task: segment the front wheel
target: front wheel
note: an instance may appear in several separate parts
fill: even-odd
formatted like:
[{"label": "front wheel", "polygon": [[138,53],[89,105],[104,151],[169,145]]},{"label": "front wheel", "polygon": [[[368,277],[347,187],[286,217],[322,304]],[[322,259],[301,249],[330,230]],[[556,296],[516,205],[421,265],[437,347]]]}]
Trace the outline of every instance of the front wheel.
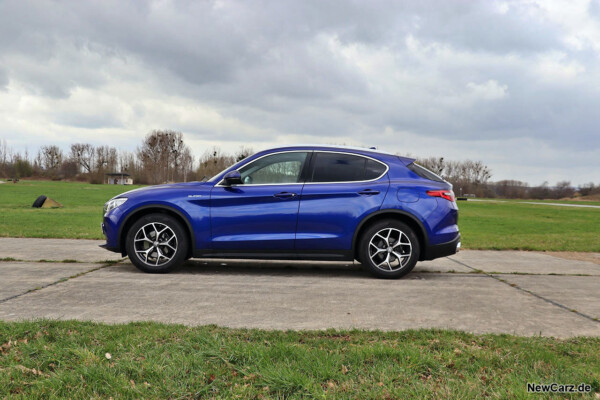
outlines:
[{"label": "front wheel", "polygon": [[126,249],[131,262],[140,270],[151,273],[164,273],[169,272],[183,263],[188,253],[189,243],[183,227],[175,218],[164,214],[150,214],[142,217],[133,224],[126,235]]},{"label": "front wheel", "polygon": [[359,243],[359,257],[362,265],[371,273],[380,278],[387,278],[392,279],[399,278],[407,274],[413,269],[417,262],[420,254],[420,244],[416,235],[412,229],[404,223],[393,220],[384,220],[374,224],[364,232]]}]

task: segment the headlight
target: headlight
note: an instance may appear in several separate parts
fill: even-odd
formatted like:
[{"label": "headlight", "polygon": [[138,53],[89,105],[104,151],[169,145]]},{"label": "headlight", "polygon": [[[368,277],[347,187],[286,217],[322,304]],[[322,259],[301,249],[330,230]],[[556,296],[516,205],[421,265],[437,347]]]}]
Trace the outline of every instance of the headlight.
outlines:
[{"label": "headlight", "polygon": [[127,198],[116,198],[109,200],[104,206],[104,216],[106,216],[108,212],[118,207],[127,201]]}]

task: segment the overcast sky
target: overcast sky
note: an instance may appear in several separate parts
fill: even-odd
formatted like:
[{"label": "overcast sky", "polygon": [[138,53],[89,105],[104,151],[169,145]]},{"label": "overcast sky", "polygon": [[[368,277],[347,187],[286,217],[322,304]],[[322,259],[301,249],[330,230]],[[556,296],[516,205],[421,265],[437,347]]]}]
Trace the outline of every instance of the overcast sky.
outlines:
[{"label": "overcast sky", "polygon": [[150,129],[180,129],[197,156],[212,144],[233,150],[247,144],[257,150],[276,145],[303,143],[331,143],[374,146],[387,151],[460,160],[467,158],[482,160],[492,168],[493,180],[518,179],[533,184],[570,180],[575,185],[600,179],[600,1],[405,1],[150,1],[0,1],[0,136],[14,149],[36,151],[41,144],[58,144],[66,150],[72,142],[87,142],[134,150]]}]

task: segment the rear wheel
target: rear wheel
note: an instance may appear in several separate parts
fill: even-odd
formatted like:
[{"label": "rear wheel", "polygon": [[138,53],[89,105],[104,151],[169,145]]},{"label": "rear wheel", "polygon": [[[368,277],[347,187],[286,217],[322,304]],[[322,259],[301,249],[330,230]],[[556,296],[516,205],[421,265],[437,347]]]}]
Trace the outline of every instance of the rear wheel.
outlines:
[{"label": "rear wheel", "polygon": [[169,272],[183,263],[188,255],[189,242],[183,227],[175,218],[162,214],[150,214],[142,217],[132,225],[127,234],[126,241],[127,253],[132,263],[140,270],[151,273],[164,273]]},{"label": "rear wheel", "polygon": [[404,223],[389,219],[391,220],[383,220],[375,223],[365,231],[361,237],[359,244],[359,256],[361,263],[366,269],[377,277],[394,279],[404,276],[410,272],[414,267],[418,260],[420,252],[420,244],[416,235],[412,229]]}]

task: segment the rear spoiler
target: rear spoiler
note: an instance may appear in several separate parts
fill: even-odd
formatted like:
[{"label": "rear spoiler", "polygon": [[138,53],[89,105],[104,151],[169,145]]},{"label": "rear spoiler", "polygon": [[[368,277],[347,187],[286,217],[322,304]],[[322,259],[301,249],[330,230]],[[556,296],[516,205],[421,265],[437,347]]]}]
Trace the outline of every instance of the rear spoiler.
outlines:
[{"label": "rear spoiler", "polygon": [[404,157],[400,156],[398,156],[398,157],[402,163],[404,163],[405,166],[407,166],[411,164],[417,160],[413,158]]}]

